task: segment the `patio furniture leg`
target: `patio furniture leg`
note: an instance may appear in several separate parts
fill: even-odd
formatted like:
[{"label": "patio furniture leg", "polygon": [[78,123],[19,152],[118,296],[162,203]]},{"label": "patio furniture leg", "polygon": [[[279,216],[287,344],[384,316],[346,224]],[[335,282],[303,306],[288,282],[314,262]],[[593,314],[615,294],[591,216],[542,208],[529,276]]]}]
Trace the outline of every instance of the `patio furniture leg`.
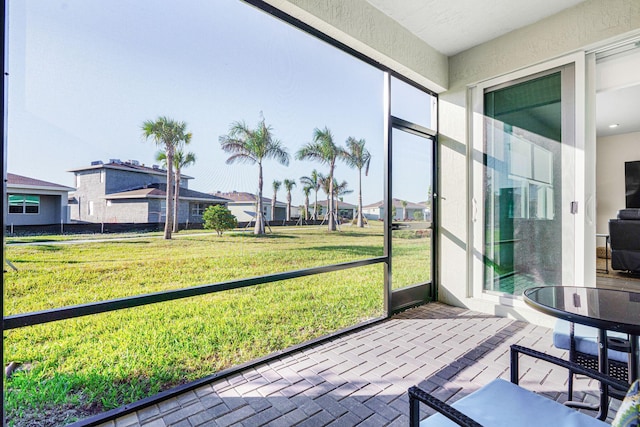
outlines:
[{"label": "patio furniture leg", "polygon": [[[599,329],[599,371],[606,374],[609,374],[608,361],[608,350],[606,329]],[[604,421],[607,418],[609,402],[609,387],[601,381],[600,384],[600,407],[597,418]]]},{"label": "patio furniture leg", "polygon": [[[570,362],[575,363],[576,355],[575,357],[576,350],[576,346],[574,337],[575,333],[575,325],[572,321],[570,324],[570,345],[569,358]],[[568,400],[571,401],[573,400],[573,383],[574,375],[573,371],[569,370],[568,385]]]},{"label": "patio furniture leg", "polygon": [[420,417],[419,401],[415,399],[411,398],[410,397],[409,404],[409,409],[410,413],[409,415],[410,419],[409,426],[412,427],[419,427]]}]

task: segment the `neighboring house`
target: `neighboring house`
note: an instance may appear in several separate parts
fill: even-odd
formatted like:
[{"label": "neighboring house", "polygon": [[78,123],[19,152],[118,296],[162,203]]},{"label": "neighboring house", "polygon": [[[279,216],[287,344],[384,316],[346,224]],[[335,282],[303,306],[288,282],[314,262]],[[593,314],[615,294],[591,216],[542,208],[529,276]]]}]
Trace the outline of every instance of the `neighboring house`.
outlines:
[{"label": "neighboring house", "polygon": [[[338,201],[337,206],[338,217],[351,220],[355,217],[357,210],[357,206],[346,202]],[[325,200],[318,200],[318,215],[324,216],[328,212],[327,202],[326,198]],[[313,201],[311,201],[309,209],[312,215],[313,212]]]},{"label": "neighboring house", "polygon": [[423,206],[425,210],[424,213],[424,220],[427,221],[432,221],[432,214],[430,206],[430,202],[426,201],[420,201],[422,202],[418,202],[418,204]]},{"label": "neighboring house", "polygon": [[[430,220],[430,211],[428,207],[423,204],[415,203],[407,201],[406,210],[407,210],[406,217],[404,212],[405,208],[403,205],[403,200],[394,198],[392,203],[396,209],[396,213],[393,219],[396,220],[402,220],[405,218],[412,220],[416,220],[416,212],[422,220]],[[385,212],[384,209],[384,201],[380,201],[375,203],[363,206],[363,214],[367,219],[376,220],[380,220],[384,219]]]},{"label": "neighboring house", "polygon": [[[226,204],[232,214],[237,218],[238,222],[249,222],[255,220],[256,212],[257,196],[251,193],[234,191],[230,192],[217,192],[213,194],[216,197],[231,200]],[[266,221],[281,221],[286,219],[286,203],[276,199],[275,219],[271,217],[271,199],[263,196],[263,213]]]},{"label": "neighboring house", "polygon": [[[113,158],[108,164],[96,160],[90,166],[71,170],[75,174],[77,190],[72,194],[69,202],[72,220],[81,222],[134,223],[145,223],[164,222],[166,215],[166,170],[155,165],[148,167],[134,160],[123,162]],[[202,214],[207,207],[218,204],[224,204],[228,201],[211,195],[188,189],[188,183],[193,177],[181,175],[178,216],[179,223],[202,223]]]},{"label": "neighboring house", "polygon": [[7,225],[43,225],[69,223],[70,217],[67,200],[69,192],[74,190],[73,188],[58,184],[14,174],[7,173],[7,218]]}]

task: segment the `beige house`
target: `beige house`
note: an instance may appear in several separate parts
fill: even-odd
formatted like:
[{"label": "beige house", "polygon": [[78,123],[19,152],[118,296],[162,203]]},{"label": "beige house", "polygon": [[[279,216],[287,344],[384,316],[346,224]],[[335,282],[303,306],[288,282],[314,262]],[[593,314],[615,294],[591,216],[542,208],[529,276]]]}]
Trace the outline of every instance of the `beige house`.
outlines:
[{"label": "beige house", "polygon": [[[220,198],[228,199],[227,207],[236,218],[238,222],[250,222],[255,220],[257,204],[257,195],[246,192],[230,191],[232,192],[215,192],[213,195]],[[276,199],[275,218],[272,218],[271,205],[272,199],[263,196],[263,214],[266,221],[283,221],[286,217],[286,203]]]},{"label": "beige house", "polygon": [[[411,220],[419,220],[423,221],[429,219],[429,209],[425,204],[415,203],[394,198],[392,201],[392,205],[395,210],[394,220],[402,220],[406,219]],[[380,220],[384,219],[386,205],[383,200],[377,202],[363,206],[363,214],[369,219],[376,220]]]}]

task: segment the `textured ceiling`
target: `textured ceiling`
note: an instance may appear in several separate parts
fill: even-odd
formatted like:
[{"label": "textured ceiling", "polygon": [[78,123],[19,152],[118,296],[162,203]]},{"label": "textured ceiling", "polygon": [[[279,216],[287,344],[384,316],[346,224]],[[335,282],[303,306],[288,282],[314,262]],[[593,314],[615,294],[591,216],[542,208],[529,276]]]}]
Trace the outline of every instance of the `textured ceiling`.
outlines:
[{"label": "textured ceiling", "polygon": [[580,3],[585,0],[400,0],[366,0],[372,5],[377,8],[442,53],[450,56],[495,38],[519,28],[526,26]]},{"label": "textured ceiling", "polygon": [[[443,54],[451,56],[541,20],[583,2],[583,0],[365,0]],[[626,53],[620,58],[608,59],[598,65],[598,78],[596,108],[597,136],[606,136],[640,131],[640,76],[637,72],[640,67],[640,49],[634,49],[634,53]],[[613,123],[620,124],[618,128],[608,128]]]}]

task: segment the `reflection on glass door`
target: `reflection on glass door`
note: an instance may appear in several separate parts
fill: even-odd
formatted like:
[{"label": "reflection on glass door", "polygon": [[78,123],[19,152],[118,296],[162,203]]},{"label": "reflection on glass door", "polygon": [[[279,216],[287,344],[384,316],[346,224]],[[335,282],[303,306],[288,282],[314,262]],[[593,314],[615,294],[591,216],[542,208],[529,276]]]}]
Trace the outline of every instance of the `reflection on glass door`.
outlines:
[{"label": "reflection on glass door", "polygon": [[563,162],[567,156],[562,146],[572,142],[563,140],[563,101],[563,72],[559,71],[541,77],[495,89],[486,91],[484,96],[485,118],[484,210],[485,214],[484,290],[519,295],[529,286],[562,285],[563,267],[572,268],[563,264],[563,245],[573,246],[570,227],[563,226],[562,205],[571,194],[566,177],[563,184]]},{"label": "reflection on glass door", "polygon": [[432,139],[397,129],[392,130],[392,157],[393,161],[392,174],[391,214],[392,218],[392,289],[395,290],[413,285],[429,283],[432,278],[431,263],[432,251],[432,168],[433,164]]}]

